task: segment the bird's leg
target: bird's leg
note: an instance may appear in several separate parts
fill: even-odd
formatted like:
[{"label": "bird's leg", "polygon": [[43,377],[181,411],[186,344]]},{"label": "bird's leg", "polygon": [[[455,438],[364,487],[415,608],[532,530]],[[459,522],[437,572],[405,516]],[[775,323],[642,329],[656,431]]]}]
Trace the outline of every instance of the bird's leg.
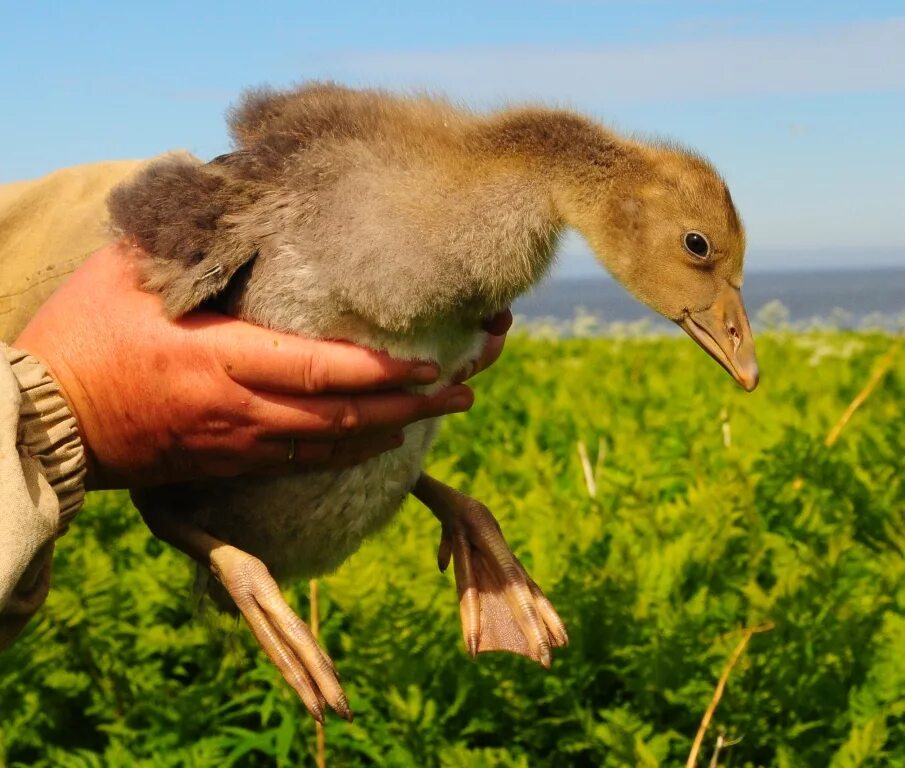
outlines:
[{"label": "bird's leg", "polygon": [[508,547],[497,522],[485,505],[422,473],[412,493],[441,521],[442,531],[437,563],[443,572],[453,557],[465,645],[472,657],[483,651],[503,650],[526,656],[549,668],[551,662],[551,648],[567,645],[568,637],[562,621],[551,604]]},{"label": "bird's leg", "polygon": [[143,518],[154,535],[179,549],[210,570],[225,588],[244,617],[261,647],[316,720],[323,723],[325,706],[329,704],[341,717],[351,720],[351,712],[331,660],[321,649],[306,624],[296,615],[283,598],[279,587],[262,561],[220,540],[181,518],[156,498],[132,493]]}]

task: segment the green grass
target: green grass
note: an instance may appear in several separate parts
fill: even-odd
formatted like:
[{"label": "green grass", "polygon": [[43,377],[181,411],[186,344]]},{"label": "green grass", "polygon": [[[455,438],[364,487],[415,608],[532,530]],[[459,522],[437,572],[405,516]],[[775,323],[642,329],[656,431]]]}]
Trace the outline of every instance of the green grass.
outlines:
[{"label": "green grass", "polygon": [[[683,766],[714,685],[743,628],[773,621],[775,629],[754,636],[732,675],[705,742],[700,765],[707,765],[718,732],[742,741],[721,753],[720,766],[905,766],[905,353],[831,448],[822,440],[892,341],[882,334],[768,334],[758,341],[764,381],[756,393],[746,396],[699,350],[685,339],[542,341],[512,338],[502,362],[478,380],[479,401],[471,414],[448,420],[429,463],[434,474],[489,504],[512,545],[568,624],[572,642],[547,673],[525,660],[492,653],[470,663],[462,647],[453,579],[435,569],[439,527],[428,511],[410,502],[390,528],[321,584],[322,639],[338,666],[357,718],[351,726],[333,717],[326,726],[329,766]],[[313,724],[242,626],[198,609],[185,558],[149,537],[123,494],[95,494],[58,548],[50,601],[19,642],[0,658],[0,764],[28,766],[313,766]],[[576,448],[605,446],[597,498],[588,497]],[[305,584],[289,592],[304,617],[307,608]]]}]

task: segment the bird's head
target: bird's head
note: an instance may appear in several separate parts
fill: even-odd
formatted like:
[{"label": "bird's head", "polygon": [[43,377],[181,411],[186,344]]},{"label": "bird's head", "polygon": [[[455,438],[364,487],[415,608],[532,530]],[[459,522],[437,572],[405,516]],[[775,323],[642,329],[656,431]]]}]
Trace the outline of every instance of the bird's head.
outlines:
[{"label": "bird's head", "polygon": [[577,225],[590,242],[600,260],[620,283],[648,306],[678,324],[749,392],[757,386],[759,376],[752,333],[740,292],[745,248],[745,233],[725,183],[707,161],[691,153],[671,147],[635,144],[606,191],[578,202],[577,209],[584,213]]}]

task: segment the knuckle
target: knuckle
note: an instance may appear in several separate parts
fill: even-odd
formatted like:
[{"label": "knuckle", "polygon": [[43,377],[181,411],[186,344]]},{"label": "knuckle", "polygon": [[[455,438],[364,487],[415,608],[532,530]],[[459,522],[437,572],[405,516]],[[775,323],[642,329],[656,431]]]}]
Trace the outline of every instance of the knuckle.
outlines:
[{"label": "knuckle", "polygon": [[327,359],[321,350],[316,347],[312,347],[309,351],[302,364],[301,375],[303,388],[308,392],[312,394],[322,393],[326,388],[329,375]]},{"label": "knuckle", "polygon": [[241,396],[235,392],[228,392],[220,401],[208,404],[205,408],[198,413],[198,425],[201,430],[216,439],[226,439],[240,432],[246,431],[254,422],[254,409],[248,396]]},{"label": "knuckle", "polygon": [[338,409],[334,418],[334,432],[339,436],[346,436],[355,434],[361,430],[363,421],[361,409],[357,402],[352,398],[345,398]]},{"label": "knuckle", "polygon": [[235,433],[233,444],[238,458],[252,455],[255,450],[258,446],[258,442],[257,435],[251,430],[247,429],[243,429]]}]

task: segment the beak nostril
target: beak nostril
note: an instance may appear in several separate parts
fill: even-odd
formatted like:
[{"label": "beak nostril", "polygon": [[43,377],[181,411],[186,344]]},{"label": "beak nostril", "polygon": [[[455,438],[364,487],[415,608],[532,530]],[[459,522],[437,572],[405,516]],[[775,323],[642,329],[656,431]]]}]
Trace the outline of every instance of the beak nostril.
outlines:
[{"label": "beak nostril", "polygon": [[734,323],[728,322],[726,328],[727,326],[727,331],[731,339],[732,339],[733,345],[737,349],[741,342],[740,332]]}]

